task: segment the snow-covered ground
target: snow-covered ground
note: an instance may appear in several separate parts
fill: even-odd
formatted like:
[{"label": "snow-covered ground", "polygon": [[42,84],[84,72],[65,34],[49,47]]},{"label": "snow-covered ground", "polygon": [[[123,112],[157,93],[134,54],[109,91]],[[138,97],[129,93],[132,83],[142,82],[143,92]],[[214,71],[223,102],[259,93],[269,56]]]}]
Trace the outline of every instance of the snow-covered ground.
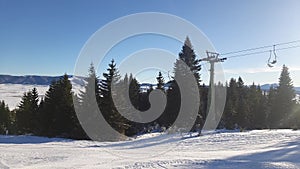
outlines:
[{"label": "snow-covered ground", "polygon": [[110,168],[119,169],[159,168],[210,169],[300,169],[300,131],[282,130],[262,130],[260,131],[238,132],[232,132],[224,131],[193,138],[183,139],[180,135],[150,134],[139,137],[128,141],[116,142],[101,142],[68,140],[55,138],[51,139],[39,137],[25,136],[0,136],[0,168],[4,168],[8,166],[12,168],[26,168],[30,169],[43,168],[76,168],[89,169],[89,168],[102,169]]}]

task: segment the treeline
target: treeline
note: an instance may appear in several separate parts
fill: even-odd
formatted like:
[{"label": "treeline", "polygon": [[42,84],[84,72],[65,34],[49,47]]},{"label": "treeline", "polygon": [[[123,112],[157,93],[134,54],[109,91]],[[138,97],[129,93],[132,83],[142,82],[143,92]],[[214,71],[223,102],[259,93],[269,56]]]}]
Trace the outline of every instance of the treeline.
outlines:
[{"label": "treeline", "polygon": [[[209,100],[209,86],[201,85],[200,72],[200,60],[197,59],[189,38],[187,38],[177,59],[174,65],[174,75],[173,80],[166,82],[160,71],[158,72],[156,88],[151,88],[146,91],[141,92],[139,82],[130,74],[123,77],[119,73],[115,62],[112,60],[103,76],[103,79],[99,79],[92,63],[88,71],[85,88],[76,96],[72,91],[72,86],[66,74],[62,79],[52,82],[44,97],[40,102],[36,88],[23,94],[22,100],[16,110],[10,112],[3,100],[0,105],[0,134],[31,134],[50,137],[63,137],[77,139],[90,139],[82,128],[82,125],[93,124],[99,115],[100,111],[106,122],[115,130],[128,136],[133,136],[149,132],[161,132],[171,127],[174,123],[179,113],[182,102],[181,98],[180,87],[174,79],[182,79],[184,82],[184,87],[189,89],[187,94],[192,98],[197,95],[201,96],[200,104],[198,114],[191,130],[194,131],[200,131],[203,126],[208,112]],[[229,129],[254,129],[289,128],[297,129],[300,125],[300,106],[295,99],[295,94],[287,66],[283,66],[279,81],[279,86],[268,91],[263,91],[260,86],[254,84],[250,86],[245,85],[242,78],[232,79],[227,84],[220,84],[215,87],[227,88],[226,102],[224,112],[218,127]],[[165,109],[158,118],[150,122],[145,123],[132,121],[120,114],[119,110],[128,117],[132,116],[135,110],[142,111],[148,110],[151,106],[149,101],[150,93],[156,89],[164,93],[167,99]],[[186,77],[187,71],[190,71],[195,79],[197,84],[195,89],[190,81]],[[78,120],[75,109],[80,111],[82,117]],[[180,126],[189,126],[189,121],[185,121]],[[111,139],[105,136],[103,140],[117,140],[121,138]],[[96,130],[104,130],[99,124],[95,124],[100,126]],[[182,63],[184,63],[190,68],[187,70]],[[190,116],[188,111],[185,116]],[[129,100],[125,97],[129,94]],[[119,99],[114,100],[115,96]]]},{"label": "treeline", "polygon": [[242,129],[268,129],[291,128],[296,129],[300,126],[299,119],[300,112],[299,110],[300,106],[297,102],[295,98],[295,93],[289,73],[288,69],[284,64],[279,80],[279,86],[275,88],[272,85],[269,91],[264,91],[262,90],[259,85],[252,84],[251,86],[246,86],[240,76],[237,81],[235,78],[230,80],[229,84],[226,85],[227,89],[227,93],[226,104],[224,112],[223,117],[219,126],[220,128],[235,129],[237,128]]}]

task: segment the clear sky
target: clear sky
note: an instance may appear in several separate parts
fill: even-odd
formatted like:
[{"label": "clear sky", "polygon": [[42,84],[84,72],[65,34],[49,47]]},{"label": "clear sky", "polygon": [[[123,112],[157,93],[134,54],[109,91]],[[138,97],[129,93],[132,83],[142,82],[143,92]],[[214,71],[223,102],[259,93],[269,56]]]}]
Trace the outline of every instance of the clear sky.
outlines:
[{"label": "clear sky", "polygon": [[[206,1],[192,0],[188,1],[176,0],[153,0],[149,1],[143,0],[112,0],[106,1],[96,0],[92,1],[76,0],[17,0],[0,0],[0,74],[25,75],[60,75],[64,73],[72,74],[79,53],[84,44],[93,33],[106,24],[120,17],[140,12],[160,12],[173,14],[188,20],[199,28],[210,40],[218,52],[223,53],[249,48],[291,41],[300,40],[300,0],[247,0],[243,1],[237,0],[214,0]],[[265,66],[268,58],[268,53],[231,59],[223,63],[226,78],[242,76],[246,83],[250,84],[254,81],[260,84],[277,82],[282,65],[286,64],[290,69],[292,78],[295,86],[300,86],[300,48],[297,48],[278,52],[278,64],[272,69]],[[164,47],[175,53],[179,53],[181,49],[181,44],[177,42],[164,42],[155,38],[143,37],[149,39],[146,44],[142,44],[137,37],[128,44],[139,47],[130,49],[140,49],[144,47]],[[127,50],[119,50],[115,54],[112,50],[110,57],[114,57],[117,61],[123,60],[118,57],[124,57],[131,53]],[[203,67],[201,72],[205,83],[207,80],[207,67]],[[99,74],[103,67],[100,65]],[[193,37],[190,38],[193,44]]]}]

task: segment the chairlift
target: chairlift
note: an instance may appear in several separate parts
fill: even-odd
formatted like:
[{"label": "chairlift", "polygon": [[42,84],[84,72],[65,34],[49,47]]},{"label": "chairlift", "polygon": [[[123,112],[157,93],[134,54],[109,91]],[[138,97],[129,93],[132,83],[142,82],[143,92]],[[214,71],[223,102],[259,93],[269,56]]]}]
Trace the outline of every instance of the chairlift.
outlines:
[{"label": "chairlift", "polygon": [[275,67],[269,63],[267,64],[270,68]]},{"label": "chairlift", "polygon": [[[273,50],[270,50],[270,55],[268,60],[268,64],[267,65],[271,68],[275,66],[273,65],[277,63],[277,57],[276,50],[275,46],[277,45],[273,45]],[[272,60],[271,62],[272,57],[272,53],[274,56],[273,62]]]},{"label": "chairlift", "polygon": [[271,63],[274,64],[278,63],[277,62],[277,56],[276,52],[275,45],[273,45],[273,54],[275,58],[274,59]]}]

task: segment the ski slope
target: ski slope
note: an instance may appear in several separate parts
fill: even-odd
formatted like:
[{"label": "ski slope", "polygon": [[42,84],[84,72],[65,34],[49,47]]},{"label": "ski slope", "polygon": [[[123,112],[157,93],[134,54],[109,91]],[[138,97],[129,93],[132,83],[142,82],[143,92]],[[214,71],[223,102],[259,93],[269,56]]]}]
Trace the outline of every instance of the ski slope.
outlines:
[{"label": "ski slope", "polygon": [[179,135],[155,134],[150,134],[141,136],[135,139],[119,142],[108,142],[78,141],[55,138],[52,139],[40,137],[26,136],[0,136],[0,168],[6,168],[5,166],[12,168],[26,168],[30,169],[49,168],[55,168],[59,169],[68,168],[78,168],[87,169],[91,168],[100,169],[142,169],[146,168],[195,169],[262,169],[300,169],[300,131],[282,130],[256,130],[247,132],[232,132],[227,131],[217,132],[199,137],[184,139]]}]

